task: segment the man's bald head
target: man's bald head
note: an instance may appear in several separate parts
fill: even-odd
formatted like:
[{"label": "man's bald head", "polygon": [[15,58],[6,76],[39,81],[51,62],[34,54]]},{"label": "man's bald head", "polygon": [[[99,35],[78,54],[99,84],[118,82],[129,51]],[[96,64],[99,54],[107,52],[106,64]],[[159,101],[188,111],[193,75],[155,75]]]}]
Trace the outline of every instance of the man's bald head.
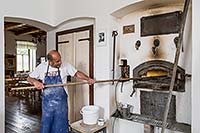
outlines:
[{"label": "man's bald head", "polygon": [[61,57],[60,53],[56,50],[52,50],[48,52],[50,53],[47,54],[47,58],[49,62],[49,64],[53,67],[59,68],[62,63],[61,61]]},{"label": "man's bald head", "polygon": [[51,61],[57,56],[60,56],[60,53],[56,50],[52,50],[48,52],[50,53],[47,54],[47,58],[50,62]]}]

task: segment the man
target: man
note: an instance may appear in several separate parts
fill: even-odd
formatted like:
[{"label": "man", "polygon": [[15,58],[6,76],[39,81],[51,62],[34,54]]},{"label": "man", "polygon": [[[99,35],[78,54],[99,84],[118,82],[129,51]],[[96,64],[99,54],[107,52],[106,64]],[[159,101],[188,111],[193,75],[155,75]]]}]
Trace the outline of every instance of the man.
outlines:
[{"label": "man", "polygon": [[[68,112],[66,86],[65,88],[61,86],[57,87],[50,87],[44,88],[44,85],[51,84],[61,84],[67,81],[67,77],[68,75],[77,77],[84,80],[87,80],[89,84],[94,84],[95,82],[94,80],[83,73],[77,70],[71,65],[62,63],[61,58],[61,56],[58,51],[54,50],[52,50],[48,53],[47,57],[48,61],[40,64],[36,68],[29,76],[27,79],[27,81],[34,85],[37,89],[43,89],[42,94],[42,118],[41,122],[40,133],[68,133]],[[37,81],[42,79],[43,83],[39,81]]]}]

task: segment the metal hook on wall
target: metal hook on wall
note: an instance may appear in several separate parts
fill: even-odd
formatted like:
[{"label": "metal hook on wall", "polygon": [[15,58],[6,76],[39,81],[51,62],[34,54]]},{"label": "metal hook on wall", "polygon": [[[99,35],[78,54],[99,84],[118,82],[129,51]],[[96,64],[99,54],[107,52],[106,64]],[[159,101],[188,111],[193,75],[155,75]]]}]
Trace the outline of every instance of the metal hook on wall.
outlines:
[{"label": "metal hook on wall", "polygon": [[[116,41],[116,37],[118,34],[118,32],[117,31],[113,31],[112,33],[113,41],[113,67],[112,72],[113,70],[113,80],[115,77],[115,53]],[[114,83],[113,81],[112,86]]]},{"label": "metal hook on wall", "polygon": [[152,47],[152,51],[155,56],[157,48],[160,44],[160,41],[157,37],[155,40],[154,38],[153,45],[155,46]]},{"label": "metal hook on wall", "polygon": [[139,48],[141,45],[141,41],[139,40],[137,40],[135,44],[136,51],[137,50],[139,50]]}]

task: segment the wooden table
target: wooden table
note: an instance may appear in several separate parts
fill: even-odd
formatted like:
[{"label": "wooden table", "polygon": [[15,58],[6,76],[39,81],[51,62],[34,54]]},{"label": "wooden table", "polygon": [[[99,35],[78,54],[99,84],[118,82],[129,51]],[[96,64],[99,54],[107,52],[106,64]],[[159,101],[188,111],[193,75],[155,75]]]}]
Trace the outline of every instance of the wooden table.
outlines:
[{"label": "wooden table", "polygon": [[23,78],[16,77],[14,78],[9,78],[5,79],[5,83],[6,83],[5,87],[5,91],[6,95],[18,96],[19,97],[28,99],[34,102],[36,101],[40,101],[41,90],[38,90],[34,88],[33,89],[21,90],[17,90],[11,91],[10,92],[11,88],[18,87],[28,87],[33,85],[30,85],[28,81],[27,82],[26,78],[22,77]]},{"label": "wooden table", "polygon": [[102,133],[106,133],[106,128],[108,123],[107,120],[103,126],[96,125],[98,124],[92,125],[90,125],[84,124],[82,120],[78,120],[80,121],[77,121],[71,124],[72,133],[97,133],[101,132]]}]

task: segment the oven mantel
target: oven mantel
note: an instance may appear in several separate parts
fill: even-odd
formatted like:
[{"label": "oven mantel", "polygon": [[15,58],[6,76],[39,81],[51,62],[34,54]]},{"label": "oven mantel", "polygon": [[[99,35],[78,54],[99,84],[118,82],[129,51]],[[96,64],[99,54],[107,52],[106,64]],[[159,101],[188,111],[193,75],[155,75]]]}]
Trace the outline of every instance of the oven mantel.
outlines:
[{"label": "oven mantel", "polygon": [[180,6],[182,7],[184,3],[183,2],[182,0],[168,0],[164,1],[158,0],[150,0],[152,1],[146,0],[140,0],[139,2],[135,2],[131,4],[125,6],[119,9],[116,9],[113,13],[112,11],[111,15],[117,18],[121,18],[130,13],[135,11],[147,9],[151,9],[164,7],[169,6],[169,7],[172,6]]}]

